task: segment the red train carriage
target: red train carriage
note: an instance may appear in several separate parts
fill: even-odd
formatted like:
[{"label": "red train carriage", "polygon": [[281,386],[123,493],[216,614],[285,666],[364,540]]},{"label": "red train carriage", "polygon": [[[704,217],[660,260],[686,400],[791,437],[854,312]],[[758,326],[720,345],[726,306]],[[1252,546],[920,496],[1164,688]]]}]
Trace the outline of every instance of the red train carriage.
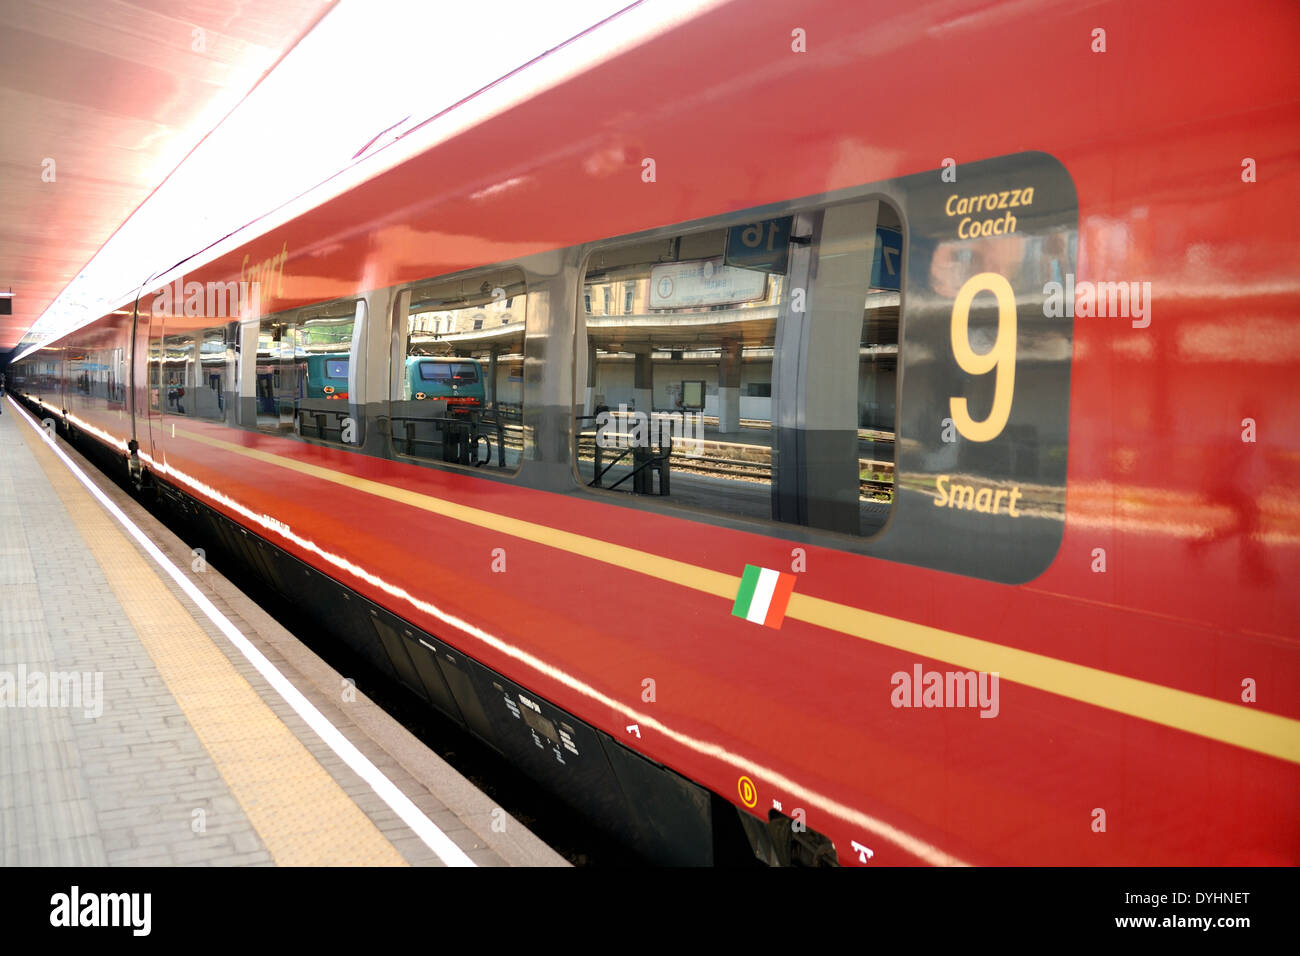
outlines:
[{"label": "red train carriage", "polygon": [[[639,6],[446,113],[337,179],[160,278],[209,286],[255,281],[235,310],[171,308],[148,287],[107,316],[22,359],[12,377],[26,401],[98,443],[235,543],[274,584],[334,621],[374,664],[659,861],[710,863],[716,834],[740,823],[756,853],[772,862],[1213,864],[1300,862],[1300,657],[1296,629],[1300,537],[1296,296],[1300,21],[1288,4],[1010,5],[717,3],[657,27]],[[481,406],[465,416],[407,394],[409,356],[475,364],[483,378]],[[292,369],[322,347],[349,356],[347,400],[310,404]],[[125,414],[114,383],[131,382]]]}]

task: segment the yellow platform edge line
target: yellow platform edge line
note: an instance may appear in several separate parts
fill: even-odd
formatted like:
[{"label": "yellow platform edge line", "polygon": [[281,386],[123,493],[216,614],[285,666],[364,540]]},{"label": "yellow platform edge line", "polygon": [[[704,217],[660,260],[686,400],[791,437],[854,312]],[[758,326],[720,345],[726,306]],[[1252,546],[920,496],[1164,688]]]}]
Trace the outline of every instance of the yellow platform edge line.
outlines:
[{"label": "yellow platform edge line", "polygon": [[[1291,762],[1300,764],[1300,720],[1246,707],[1178,689],[796,593],[791,596],[786,617],[930,659],[944,661],[973,671],[996,672],[1005,680]],[[733,601],[740,584],[740,577],[571,532],[469,506],[182,429],[176,436],[449,518]]]},{"label": "yellow platform edge line", "polygon": [[60,498],[169,691],[277,865],[302,866],[354,865],[406,866],[400,853],[240,674],[106,512],[37,437],[24,428],[18,430]]}]

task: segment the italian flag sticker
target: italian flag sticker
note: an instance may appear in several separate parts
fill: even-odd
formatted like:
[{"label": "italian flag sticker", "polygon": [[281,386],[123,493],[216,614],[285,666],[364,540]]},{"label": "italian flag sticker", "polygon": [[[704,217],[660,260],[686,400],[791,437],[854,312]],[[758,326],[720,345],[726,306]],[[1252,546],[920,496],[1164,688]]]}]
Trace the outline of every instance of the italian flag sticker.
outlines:
[{"label": "italian flag sticker", "polygon": [[795,575],[746,564],[732,614],[752,622],[777,629],[781,627],[789,600],[794,587]]}]

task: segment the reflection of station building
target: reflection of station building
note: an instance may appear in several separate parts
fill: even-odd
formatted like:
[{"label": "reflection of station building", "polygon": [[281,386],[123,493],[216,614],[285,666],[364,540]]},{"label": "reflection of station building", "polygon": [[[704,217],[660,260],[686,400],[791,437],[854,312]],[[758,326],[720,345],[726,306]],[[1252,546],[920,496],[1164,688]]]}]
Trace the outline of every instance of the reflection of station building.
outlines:
[{"label": "reflection of station building", "polygon": [[[588,384],[584,415],[601,406],[647,411],[693,410],[691,382],[702,383],[704,416],[717,419],[717,432],[733,433],[743,420],[766,424],[772,421],[773,357],[777,321],[785,291],[786,276],[724,267],[719,260],[711,270],[727,276],[712,293],[728,299],[754,293],[752,300],[670,308],[653,307],[672,298],[652,293],[653,282],[668,287],[664,277],[602,279],[585,286]],[[894,432],[899,293],[891,291],[871,291],[864,306],[867,315],[861,343],[857,401],[858,427]],[[687,261],[673,266],[709,269]]]}]

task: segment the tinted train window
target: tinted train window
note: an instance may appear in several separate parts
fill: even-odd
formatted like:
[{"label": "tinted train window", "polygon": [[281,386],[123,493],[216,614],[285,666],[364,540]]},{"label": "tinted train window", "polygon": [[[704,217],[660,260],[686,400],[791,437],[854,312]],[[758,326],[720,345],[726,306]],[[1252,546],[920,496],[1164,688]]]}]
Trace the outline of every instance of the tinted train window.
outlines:
[{"label": "tinted train window", "polygon": [[354,299],[262,318],[258,333],[256,368],[253,389],[257,426],[261,430],[331,441],[356,441],[356,424],[351,411],[351,358],[358,307]]},{"label": "tinted train window", "polygon": [[159,359],[157,400],[163,414],[225,421],[226,411],[233,396],[235,360],[233,327],[203,328],[207,321],[203,317],[167,316]]},{"label": "tinted train window", "polygon": [[352,443],[359,441],[354,405],[351,358],[359,304],[351,300],[297,312],[297,346],[301,351],[298,360],[302,377],[296,413],[296,430],[299,435],[328,441]]},{"label": "tinted train window", "polygon": [[430,359],[418,361],[419,376],[421,380],[439,382],[445,384],[458,384],[462,385],[477,384],[479,380],[477,366],[469,363],[456,363],[438,359]]},{"label": "tinted train window", "polygon": [[[69,409],[75,413],[82,408],[120,407],[125,404],[126,390],[124,381],[125,369],[125,348],[118,347],[81,350],[71,349],[66,353],[65,364],[68,380],[66,397]],[[16,387],[22,380],[21,375],[14,371],[9,382]]]},{"label": "tinted train window", "polygon": [[582,481],[592,488],[652,496],[714,512],[758,517],[860,535],[872,534],[883,525],[892,503],[901,266],[901,225],[892,206],[873,200],[836,205],[780,218],[596,250],[588,259],[582,295],[587,314],[580,330],[576,465]]},{"label": "tinted train window", "polygon": [[407,317],[399,350],[400,361],[394,363],[391,422],[393,443],[397,454],[461,465],[511,471],[519,467],[523,449],[523,382],[518,370],[522,367],[527,299],[523,272],[515,268],[457,279],[433,281],[410,289]]},{"label": "tinted train window", "polygon": [[[161,382],[160,401],[165,415],[194,416],[200,370],[198,336],[200,332],[185,330],[172,333],[171,329],[164,329],[167,333],[162,341],[160,378]],[[169,317],[168,325],[184,325],[185,318]]]},{"label": "tinted train window", "polygon": [[256,412],[256,426],[263,431],[292,434],[296,405],[300,395],[296,364],[297,360],[294,327],[288,316],[264,316],[257,331],[255,375],[251,383],[246,381],[244,386],[252,385]]},{"label": "tinted train window", "polygon": [[204,330],[199,346],[200,369],[194,401],[194,413],[199,417],[223,422],[234,415],[236,388],[235,376],[237,363],[236,345],[238,324],[233,322]]}]

